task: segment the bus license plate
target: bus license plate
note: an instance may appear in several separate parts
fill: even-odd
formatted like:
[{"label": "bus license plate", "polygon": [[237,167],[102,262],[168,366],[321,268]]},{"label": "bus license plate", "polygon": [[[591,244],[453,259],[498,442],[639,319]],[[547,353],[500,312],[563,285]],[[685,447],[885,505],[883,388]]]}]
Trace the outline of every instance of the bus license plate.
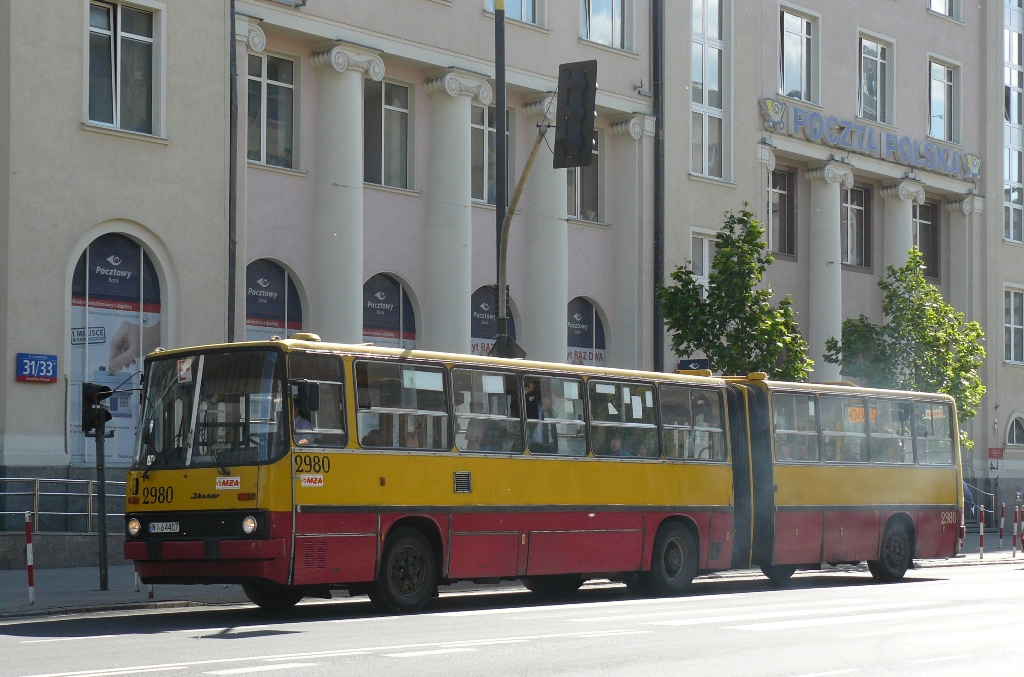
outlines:
[{"label": "bus license plate", "polygon": [[155,522],[148,525],[149,533],[179,533],[179,522]]}]

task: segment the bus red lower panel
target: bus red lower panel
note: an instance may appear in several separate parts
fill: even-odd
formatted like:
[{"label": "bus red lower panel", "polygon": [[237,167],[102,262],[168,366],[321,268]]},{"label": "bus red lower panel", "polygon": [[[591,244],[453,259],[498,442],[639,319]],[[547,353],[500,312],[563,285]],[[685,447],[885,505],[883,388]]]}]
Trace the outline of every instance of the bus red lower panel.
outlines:
[{"label": "bus red lower panel", "polygon": [[143,583],[170,582],[199,583],[236,582],[246,578],[259,578],[271,580],[280,583],[286,583],[288,579],[288,560],[284,557],[273,560],[230,560],[204,561],[200,562],[183,560],[171,561],[136,561],[136,568]]},{"label": "bus red lower panel", "polygon": [[958,513],[955,507],[950,506],[943,509],[936,508],[916,511],[915,557],[922,558],[932,558],[951,557],[956,554],[956,541],[958,537]]},{"label": "bus red lower panel", "polygon": [[360,535],[321,535],[296,538],[295,547],[294,583],[298,585],[325,584],[340,581],[366,581],[373,580],[376,567],[376,553],[377,539],[375,534],[364,534]]},{"label": "bus red lower panel", "polygon": [[643,538],[643,530],[629,531],[591,531],[533,532],[528,535],[528,552],[527,575],[540,575],[570,572],[593,573],[627,571],[634,571],[640,569]]},{"label": "bus red lower panel", "polygon": [[880,537],[879,510],[830,510],[825,515],[824,562],[857,562],[877,558]]},{"label": "bus red lower panel", "polygon": [[449,577],[455,579],[515,577],[518,573],[519,552],[521,539],[519,532],[511,533],[477,534],[453,533],[450,542]]},{"label": "bus red lower panel", "polygon": [[775,516],[774,547],[772,559],[772,564],[816,564],[822,560],[823,513],[820,509],[808,510],[776,511]]}]

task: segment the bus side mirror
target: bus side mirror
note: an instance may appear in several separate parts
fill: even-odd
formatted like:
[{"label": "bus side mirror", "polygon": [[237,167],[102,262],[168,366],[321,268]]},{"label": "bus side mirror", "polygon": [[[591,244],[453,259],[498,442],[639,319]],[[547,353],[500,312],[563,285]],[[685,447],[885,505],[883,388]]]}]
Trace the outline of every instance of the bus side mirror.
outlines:
[{"label": "bus side mirror", "polygon": [[314,412],[319,410],[320,406],[320,384],[315,382],[304,382],[299,385],[298,390],[298,401],[301,410],[307,412]]}]

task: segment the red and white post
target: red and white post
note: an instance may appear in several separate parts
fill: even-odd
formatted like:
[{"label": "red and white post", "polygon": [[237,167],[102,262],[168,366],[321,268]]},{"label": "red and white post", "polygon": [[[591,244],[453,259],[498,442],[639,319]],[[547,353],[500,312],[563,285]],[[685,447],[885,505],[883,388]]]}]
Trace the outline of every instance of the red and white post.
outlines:
[{"label": "red and white post", "polygon": [[1005,503],[1002,502],[1000,512],[999,535],[999,548],[1001,549],[1003,545],[1004,531],[1005,514],[1006,508]]},{"label": "red and white post", "polygon": [[1015,506],[1014,509],[1013,524],[1012,547],[1012,558],[1013,556],[1015,559],[1017,548],[1018,522],[1020,514],[1019,506]]},{"label": "red and white post", "polygon": [[984,544],[985,526],[984,519],[985,509],[982,505],[978,505],[979,511],[979,559],[983,559],[984,555]]},{"label": "red and white post", "polygon": [[34,572],[33,553],[31,512],[26,510],[25,515],[26,547],[29,604],[34,605]]}]

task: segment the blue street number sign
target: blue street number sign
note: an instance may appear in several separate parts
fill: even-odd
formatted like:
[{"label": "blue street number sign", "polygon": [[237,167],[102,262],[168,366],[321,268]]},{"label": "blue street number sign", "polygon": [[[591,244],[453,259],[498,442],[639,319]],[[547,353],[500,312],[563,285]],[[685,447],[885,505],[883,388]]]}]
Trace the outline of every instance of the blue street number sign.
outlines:
[{"label": "blue street number sign", "polygon": [[58,359],[56,355],[25,353],[16,353],[16,380],[22,382],[57,383],[57,375]]}]

